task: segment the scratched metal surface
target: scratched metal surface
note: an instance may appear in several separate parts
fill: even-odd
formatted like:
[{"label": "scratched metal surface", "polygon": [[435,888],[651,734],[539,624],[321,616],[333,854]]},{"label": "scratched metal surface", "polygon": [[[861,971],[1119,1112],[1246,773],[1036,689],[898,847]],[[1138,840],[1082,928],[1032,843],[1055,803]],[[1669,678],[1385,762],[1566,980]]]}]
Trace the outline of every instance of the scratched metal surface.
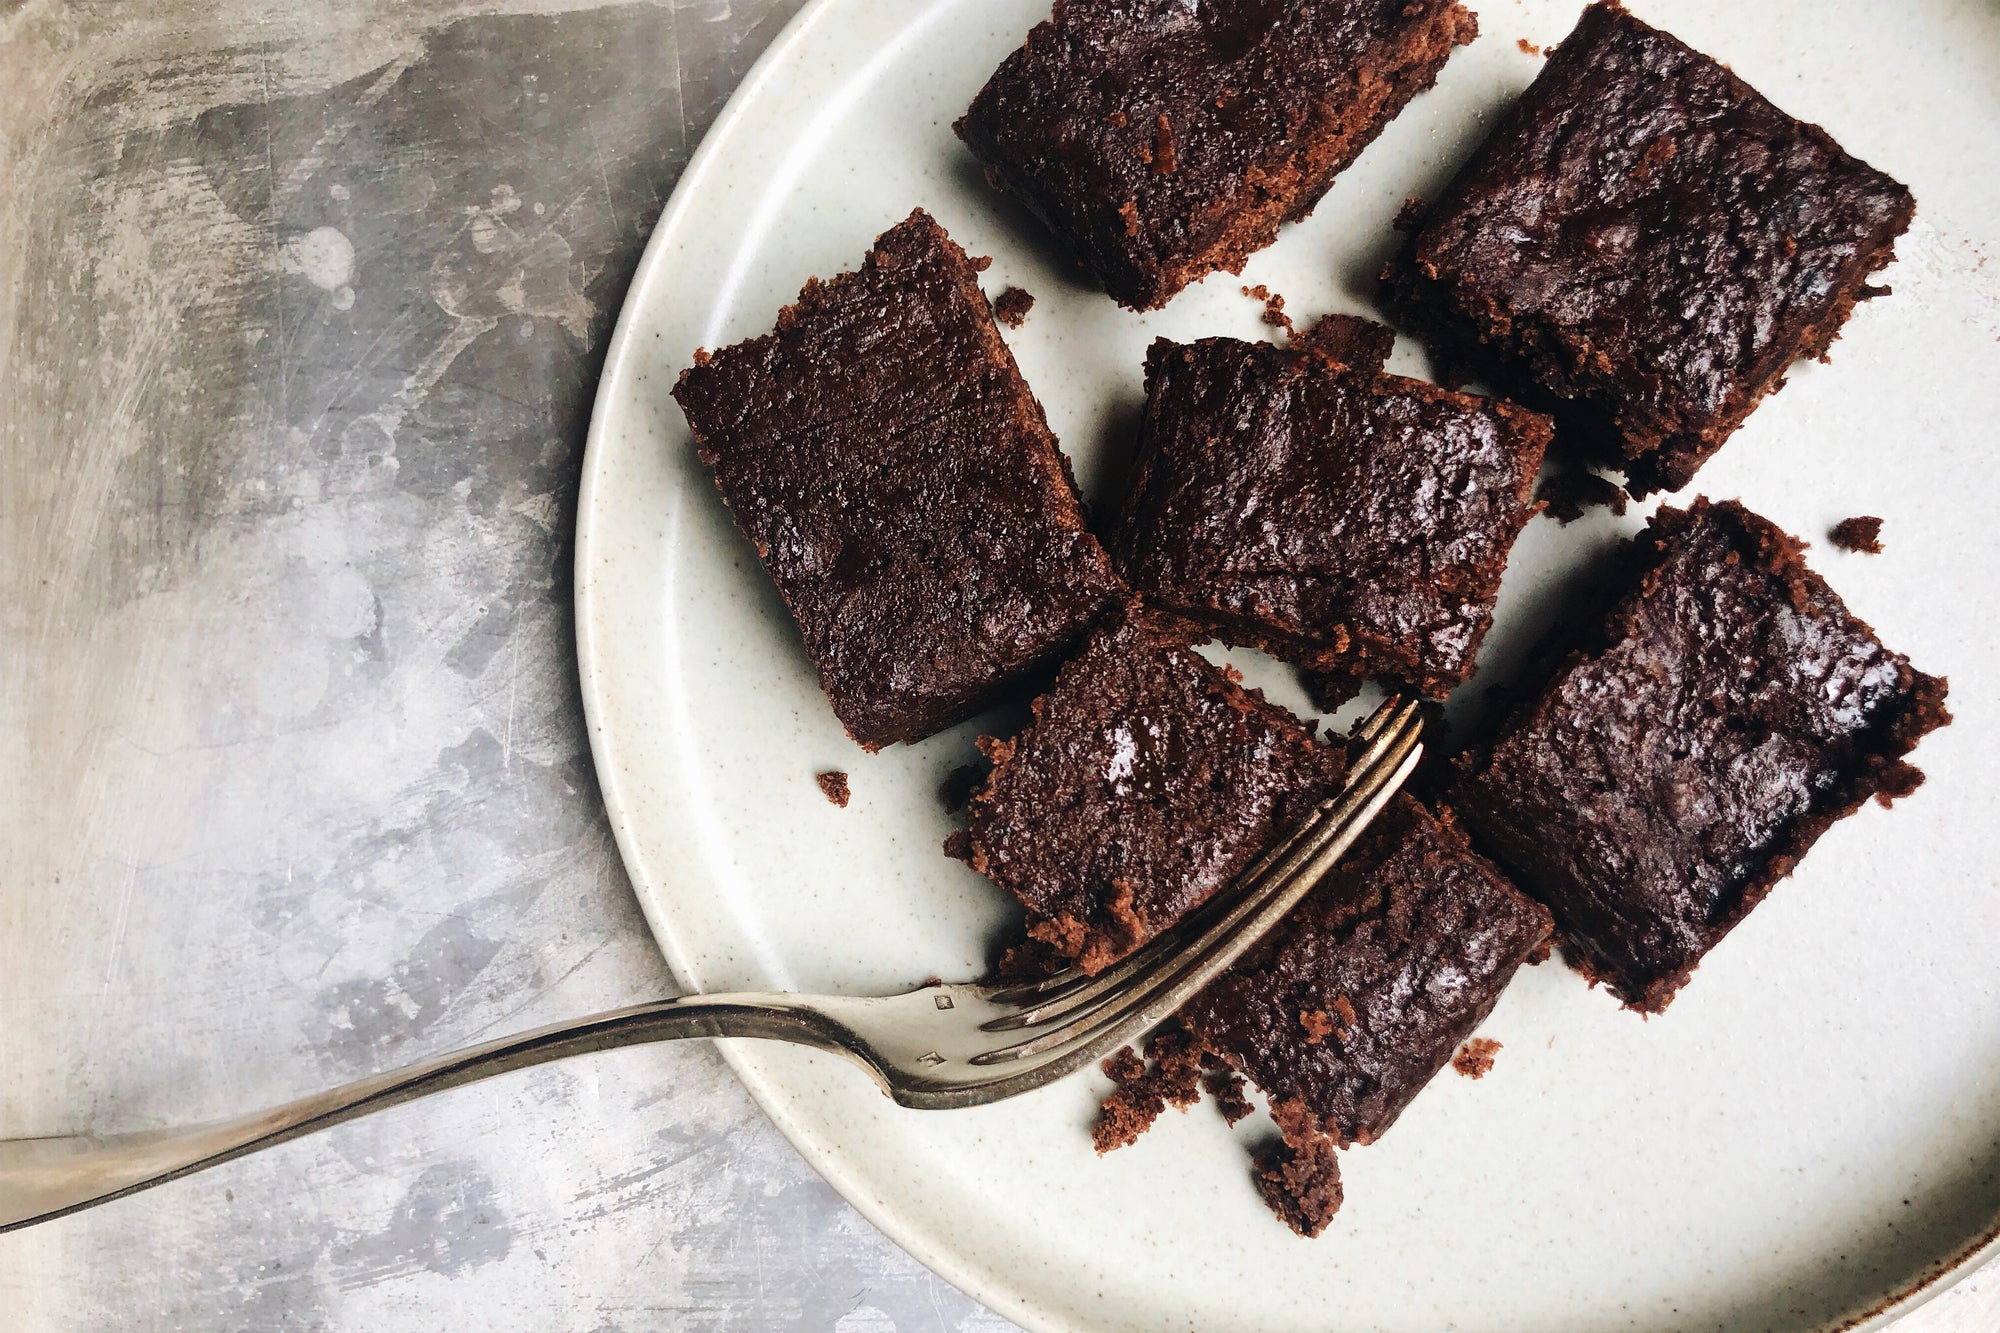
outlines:
[{"label": "scratched metal surface", "polygon": [[[147,1127],[235,1111],[479,1038],[671,991],[608,839],[580,724],[567,599],[574,487],[591,387],[609,328],[647,232],[704,127],[799,0],[696,0],[586,8],[552,1],[0,0],[0,976],[0,1134]],[[555,1066],[352,1125],[75,1218],[0,1239],[0,1323],[9,1329],[401,1329],[994,1330],[1011,1327],[914,1264],[837,1198],[772,1130],[708,1049],[685,1044]],[[2000,1324],[2000,1278],[1989,1274],[1905,1322],[1907,1333],[1986,1333]]]}]

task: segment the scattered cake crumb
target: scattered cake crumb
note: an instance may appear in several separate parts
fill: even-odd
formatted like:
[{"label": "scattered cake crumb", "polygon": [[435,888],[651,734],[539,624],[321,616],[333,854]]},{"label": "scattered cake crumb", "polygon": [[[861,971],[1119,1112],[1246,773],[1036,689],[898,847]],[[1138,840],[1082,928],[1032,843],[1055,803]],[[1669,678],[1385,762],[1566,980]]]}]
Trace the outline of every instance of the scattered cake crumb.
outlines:
[{"label": "scattered cake crumb", "polygon": [[973,860],[973,849],[969,832],[961,829],[949,833],[944,840],[943,847],[944,854],[952,859],[971,864]]},{"label": "scattered cake crumb", "polygon": [[996,319],[1008,328],[1017,329],[1021,327],[1035,302],[1034,296],[1018,286],[1008,286],[993,301],[993,309]]},{"label": "scattered cake crumb", "polygon": [[1310,1045],[1318,1045],[1335,1030],[1335,1025],[1330,1015],[1324,1010],[1301,1011],[1299,1022],[1306,1033],[1305,1042]]},{"label": "scattered cake crumb", "polygon": [[948,773],[939,786],[939,795],[947,813],[957,813],[965,808],[986,773],[985,767],[977,764],[966,764],[955,768]]},{"label": "scattered cake crumb", "polygon": [[1155,140],[1151,163],[1152,172],[1162,175],[1171,174],[1177,169],[1177,157],[1170,119],[1164,112],[1157,116]]},{"label": "scattered cake crumb", "polygon": [[1874,798],[1876,802],[1884,808],[1890,808],[1895,801],[1911,795],[1925,782],[1925,776],[1922,771],[1906,761],[1896,760],[1880,772],[1880,784]]},{"label": "scattered cake crumb", "polygon": [[1130,1083],[1143,1076],[1145,1069],[1144,1061],[1132,1047],[1126,1045],[1102,1062],[1103,1072],[1117,1083]]},{"label": "scattered cake crumb", "polygon": [[1353,1029],[1357,1022],[1357,1014],[1352,1002],[1345,994],[1336,994],[1332,1002],[1333,1010],[1339,1019],[1342,1032]]},{"label": "scattered cake crumb", "polygon": [[1244,295],[1263,302],[1264,308],[1261,318],[1265,324],[1282,330],[1288,338],[1296,336],[1297,331],[1292,320],[1285,312],[1285,301],[1283,297],[1270,291],[1266,285],[1260,284],[1254,286],[1245,286],[1240,289]]},{"label": "scattered cake crumb", "polygon": [[1582,517],[1588,507],[1607,507],[1616,515],[1625,515],[1628,495],[1621,487],[1604,477],[1585,471],[1556,470],[1546,475],[1537,489],[1536,499],[1546,503],[1548,513],[1564,526]]},{"label": "scattered cake crumb", "polygon": [[1273,1106],[1273,1115],[1284,1137],[1257,1154],[1255,1176],[1258,1187],[1268,1206],[1298,1234],[1309,1239],[1322,1233],[1344,1201],[1335,1141],[1319,1130],[1312,1117],[1295,1103]]},{"label": "scattered cake crumb", "polygon": [[1001,983],[1016,983],[1042,980],[1056,975],[1069,968],[1070,960],[1039,941],[1028,940],[1005,949],[994,969],[994,978]]},{"label": "scattered cake crumb", "polygon": [[1493,1068],[1495,1054],[1501,1049],[1501,1042],[1487,1038],[1473,1038],[1464,1044],[1451,1062],[1455,1071],[1464,1076],[1475,1080],[1481,1078]]},{"label": "scattered cake crumb", "polygon": [[1517,47],[1524,54],[1537,57],[1543,55],[1543,48],[1530,42],[1525,38],[1517,39]]},{"label": "scattered cake crumb", "polygon": [[[1131,1066],[1114,1056],[1120,1072],[1111,1074],[1121,1085],[1101,1104],[1099,1121],[1093,1129],[1093,1144],[1100,1154],[1134,1143],[1169,1106],[1185,1108],[1200,1099],[1205,1049],[1191,1031],[1177,1021],[1169,1021],[1148,1038],[1145,1054],[1150,1066],[1131,1074]],[[1105,1072],[1112,1073],[1109,1060]]]},{"label": "scattered cake crumb", "polygon": [[826,799],[836,806],[844,808],[849,804],[851,793],[848,774],[838,769],[817,773],[815,780]]},{"label": "scattered cake crumb", "polygon": [[1394,347],[1395,332],[1378,322],[1354,315],[1336,313],[1323,316],[1302,333],[1294,335],[1291,346],[1337,364],[1349,371],[1369,376],[1379,375]]},{"label": "scattered cake crumb", "polygon": [[1255,1109],[1247,1097],[1245,1080],[1242,1075],[1217,1059],[1204,1061],[1208,1068],[1202,1084],[1228,1123],[1234,1125],[1251,1114]]},{"label": "scattered cake crumb", "polygon": [[1855,516],[1843,520],[1830,529],[1829,538],[1834,545],[1845,550],[1858,553],[1879,554],[1883,549],[1880,537],[1883,519],[1873,516]]}]

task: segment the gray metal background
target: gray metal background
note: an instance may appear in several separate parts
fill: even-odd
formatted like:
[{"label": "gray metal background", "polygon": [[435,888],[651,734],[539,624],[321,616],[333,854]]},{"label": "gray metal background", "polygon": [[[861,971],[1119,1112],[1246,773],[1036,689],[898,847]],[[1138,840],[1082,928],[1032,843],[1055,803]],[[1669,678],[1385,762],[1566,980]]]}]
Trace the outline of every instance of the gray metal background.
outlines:
[{"label": "gray metal background", "polygon": [[[671,992],[608,838],[581,726],[569,612],[571,526],[582,435],[604,342],[646,235],[703,129],[800,0],[691,0],[614,6],[321,0],[0,0],[0,1135],[144,1127],[232,1112],[501,1032]],[[704,1046],[641,1050],[540,1070],[335,1131],[103,1209],[0,1240],[0,1329],[716,1330],[996,1330],[1009,1328],[884,1241],[803,1164]],[[1988,1333],[2000,1324],[2000,1280],[1988,1274],[1903,1325],[1911,1333]]]}]

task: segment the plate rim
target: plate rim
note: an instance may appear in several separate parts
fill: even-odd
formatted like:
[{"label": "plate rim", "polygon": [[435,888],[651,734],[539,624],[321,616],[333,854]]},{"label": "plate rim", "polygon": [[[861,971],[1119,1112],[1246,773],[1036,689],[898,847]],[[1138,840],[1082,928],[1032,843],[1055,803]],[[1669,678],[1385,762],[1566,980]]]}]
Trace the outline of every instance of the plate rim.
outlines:
[{"label": "plate rim", "polygon": [[[692,153],[651,230],[620,305],[593,395],[580,470],[573,548],[572,603],[580,695],[594,774],[623,869],[649,931],[678,983],[684,987],[695,972],[670,920],[654,906],[668,886],[645,880],[635,867],[643,863],[632,844],[637,837],[606,720],[610,713],[596,645],[603,619],[598,601],[595,511],[613,402],[630,395],[633,353],[646,294],[669,269],[670,238],[685,225],[701,182],[725,156],[730,142],[765,86],[836,9],[855,0],[807,0],[752,64]],[[920,1226],[906,1226],[848,1172],[837,1148],[819,1142],[815,1130],[791,1114],[785,1094],[773,1087],[741,1040],[725,1039],[711,1043],[759,1108],[814,1171],[895,1245],[968,1296],[1035,1333],[1068,1333],[1025,1295],[991,1282]],[[1881,1333],[2000,1256],[2000,1218],[1956,1254],[1940,1259],[1869,1311],[1820,1327],[1816,1333]]]}]

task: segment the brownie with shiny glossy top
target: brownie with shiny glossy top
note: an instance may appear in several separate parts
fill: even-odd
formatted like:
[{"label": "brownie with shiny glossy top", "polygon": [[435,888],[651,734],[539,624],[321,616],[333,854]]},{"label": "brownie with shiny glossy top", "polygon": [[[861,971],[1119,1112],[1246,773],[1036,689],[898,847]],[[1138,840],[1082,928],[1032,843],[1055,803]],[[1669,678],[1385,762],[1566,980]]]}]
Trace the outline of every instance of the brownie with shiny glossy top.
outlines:
[{"label": "brownie with shiny glossy top", "polygon": [[1247,1075],[1283,1111],[1307,1113],[1314,1127],[1346,1144],[1376,1141],[1489,1013],[1510,978],[1551,934],[1550,914],[1468,847],[1465,835],[1406,795],[1395,798],[1332,872],[1252,953],[1183,1008],[1182,1017],[1204,1042]]},{"label": "brownie with shiny glossy top", "polygon": [[1789,872],[1825,830],[1874,795],[1883,801],[1907,794],[1923,779],[1903,758],[1924,734],[1948,722],[1945,681],[1921,673],[1886,646],[1803,561],[1800,542],[1733,502],[1697,501],[1687,512],[1663,509],[1630,552],[1638,565],[1623,596],[1537,693],[1503,721],[1492,742],[1464,757],[1453,800],[1474,835],[1529,891],[1548,904],[1582,967],[1637,1010],[1661,1011],[1705,955]]},{"label": "brownie with shiny glossy top", "polygon": [[1416,329],[1518,395],[1530,384],[1562,404],[1563,430],[1601,460],[1624,468],[1633,494],[1680,489],[1800,357],[1823,357],[1877,270],[1893,259],[1893,242],[1911,223],[1915,204],[1907,188],[1845,152],[1821,127],[1791,118],[1722,65],[1610,3],[1594,4],[1440,201],[1424,213],[1411,249],[1390,267],[1391,300]]},{"label": "brownie with shiny glossy top", "polygon": [[1312,669],[1393,680],[1439,697],[1469,677],[1492,614],[1510,547],[1537,506],[1530,494],[1552,428],[1546,417],[1508,403],[1458,394],[1378,369],[1387,344],[1318,336],[1314,330],[1300,351],[1227,338],[1154,343],[1147,359],[1148,396],[1131,489],[1111,544],[1114,560],[1131,585],[1154,603],[1234,643],[1251,644]]},{"label": "brownie with shiny glossy top", "polygon": [[969,861],[1028,908],[1031,934],[1094,972],[1144,943],[1232,880],[1339,785],[1346,767],[1342,752],[1320,743],[1304,723],[1199,656],[1172,628],[1136,611],[1095,635],[1033,706],[1033,721],[1017,739],[980,742],[996,768],[970,801]]},{"label": "brownie with shiny glossy top", "polygon": [[741,530],[751,539],[796,621],[833,708],[855,740],[868,749],[923,738],[987,706],[1006,687],[1049,670],[1124,593],[1104,551],[1087,527],[1067,464],[997,328],[972,260],[921,210],[879,238],[860,269],[827,282],[812,280],[770,334],[698,358],[673,389],[693,430],[696,447]]},{"label": "brownie with shiny glossy top", "polygon": [[1135,308],[1159,307],[1189,282],[1219,268],[1238,273],[1246,256],[1274,240],[1279,224],[1308,214],[1336,176],[1418,92],[1430,86],[1453,48],[1474,39],[1477,19],[1453,0],[1056,0],[1053,12],[1000,67],[955,127],[999,189],[1018,196],[1120,302]]}]

